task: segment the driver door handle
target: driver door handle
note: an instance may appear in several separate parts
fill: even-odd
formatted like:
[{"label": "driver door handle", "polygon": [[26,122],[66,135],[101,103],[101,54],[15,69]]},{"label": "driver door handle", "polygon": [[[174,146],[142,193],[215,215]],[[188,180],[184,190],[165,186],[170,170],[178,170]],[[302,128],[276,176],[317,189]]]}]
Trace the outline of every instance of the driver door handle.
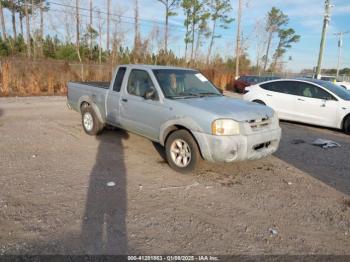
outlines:
[{"label": "driver door handle", "polygon": [[129,101],[125,98],[122,98],[123,103],[124,102],[125,102]]},{"label": "driver door handle", "polygon": [[265,94],[268,96],[272,97],[272,95],[270,94]]},{"label": "driver door handle", "polygon": [[304,99],[298,98],[298,101],[306,101]]}]

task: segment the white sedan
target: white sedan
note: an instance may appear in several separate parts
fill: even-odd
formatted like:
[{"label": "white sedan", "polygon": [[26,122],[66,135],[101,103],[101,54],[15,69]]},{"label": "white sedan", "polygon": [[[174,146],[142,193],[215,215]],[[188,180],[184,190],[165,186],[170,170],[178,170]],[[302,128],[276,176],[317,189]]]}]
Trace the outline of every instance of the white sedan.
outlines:
[{"label": "white sedan", "polygon": [[270,81],[247,87],[243,99],[246,100],[263,104],[271,107],[277,112],[280,119],[293,121],[340,129],[343,129],[346,133],[350,134],[350,92],[339,86],[327,81],[312,79],[283,79],[279,80]]}]

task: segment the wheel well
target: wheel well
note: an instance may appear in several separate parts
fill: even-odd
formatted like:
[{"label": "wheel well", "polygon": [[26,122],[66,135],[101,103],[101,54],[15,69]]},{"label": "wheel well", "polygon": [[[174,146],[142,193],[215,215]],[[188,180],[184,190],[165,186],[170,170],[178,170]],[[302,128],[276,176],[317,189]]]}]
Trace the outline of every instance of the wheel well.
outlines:
[{"label": "wheel well", "polygon": [[178,130],[186,130],[193,138],[196,143],[200,154],[203,159],[203,157],[202,152],[197,140],[190,130],[187,128],[181,125],[174,125],[170,127],[169,127],[167,132],[165,136],[164,137],[164,145],[165,145],[168,138],[172,133]]},{"label": "wheel well", "polygon": [[256,99],[251,101],[257,103],[265,105],[267,104],[263,101],[259,99]]},{"label": "wheel well", "polygon": [[343,119],[341,125],[341,129],[344,129],[345,120],[349,118],[350,118],[350,113],[346,115]]},{"label": "wheel well", "polygon": [[81,111],[83,107],[91,105],[87,102],[85,101],[83,101],[82,103],[81,101],[80,107],[80,111]]},{"label": "wheel well", "polygon": [[171,134],[172,133],[177,130],[183,129],[186,130],[193,136],[190,130],[185,127],[181,125],[175,125],[168,127],[167,132],[164,137],[164,144],[165,144],[168,138]]}]

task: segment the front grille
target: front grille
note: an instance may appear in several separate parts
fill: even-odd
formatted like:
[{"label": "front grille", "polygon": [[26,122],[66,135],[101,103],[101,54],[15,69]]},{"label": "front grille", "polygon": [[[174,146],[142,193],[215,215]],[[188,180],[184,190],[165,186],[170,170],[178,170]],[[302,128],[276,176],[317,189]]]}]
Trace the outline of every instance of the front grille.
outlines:
[{"label": "front grille", "polygon": [[268,118],[264,118],[260,119],[252,120],[247,121],[249,124],[253,132],[254,131],[259,131],[263,129],[268,128],[271,123],[271,120]]},{"label": "front grille", "polygon": [[254,146],[253,149],[257,151],[267,148],[271,145],[271,142],[265,142],[267,143],[262,143]]}]

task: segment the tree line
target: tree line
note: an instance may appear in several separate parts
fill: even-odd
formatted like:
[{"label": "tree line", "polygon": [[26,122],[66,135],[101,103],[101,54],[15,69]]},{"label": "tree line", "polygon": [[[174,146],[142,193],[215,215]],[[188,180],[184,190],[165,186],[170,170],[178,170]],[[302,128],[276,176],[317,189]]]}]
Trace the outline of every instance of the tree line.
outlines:
[{"label": "tree line", "polygon": [[[122,32],[123,12],[116,13],[110,8],[118,3],[112,0],[105,0],[105,10],[101,10],[95,6],[93,0],[73,0],[73,3],[67,4],[63,2],[52,2],[45,0],[0,0],[0,21],[1,25],[0,56],[23,55],[32,58],[49,58],[83,62],[140,63],[146,63],[202,66],[220,66],[230,69],[236,68],[240,63],[240,72],[254,71],[259,73],[268,71],[277,72],[282,69],[284,55],[300,38],[293,28],[287,27],[289,21],[288,16],[275,6],[267,13],[264,21],[259,21],[264,29],[258,31],[261,36],[261,41],[257,43],[264,52],[257,52],[256,64],[251,61],[247,52],[249,44],[238,22],[235,50],[227,50],[226,58],[221,57],[223,52],[217,52],[216,47],[217,41],[225,35],[235,35],[231,28],[235,20],[231,0],[154,0],[163,6],[164,24],[152,30],[148,36],[141,34],[140,25],[142,21],[139,16],[140,9],[138,0],[134,0],[133,31],[134,38],[132,46],[125,43],[125,34],[130,32]],[[60,6],[63,15],[70,16],[71,23],[67,23],[66,35],[69,36],[69,30],[74,31],[74,36],[61,39],[56,35],[49,32],[44,32],[46,19],[45,15],[54,5]],[[175,55],[169,43],[172,25],[169,21],[180,13],[184,14],[183,30],[184,28],[183,41],[184,49],[183,55]],[[5,21],[4,9],[9,12],[11,20]],[[277,44],[271,56],[272,43],[277,36]],[[157,48],[151,47],[154,39],[158,39]],[[241,17],[242,8],[238,8],[237,17]],[[12,29],[10,35],[7,27],[10,23]],[[85,25],[82,21],[84,16],[88,18]],[[105,45],[101,37],[106,34]],[[238,4],[242,4],[246,0],[239,0]],[[39,26],[33,27],[39,21]]]}]

